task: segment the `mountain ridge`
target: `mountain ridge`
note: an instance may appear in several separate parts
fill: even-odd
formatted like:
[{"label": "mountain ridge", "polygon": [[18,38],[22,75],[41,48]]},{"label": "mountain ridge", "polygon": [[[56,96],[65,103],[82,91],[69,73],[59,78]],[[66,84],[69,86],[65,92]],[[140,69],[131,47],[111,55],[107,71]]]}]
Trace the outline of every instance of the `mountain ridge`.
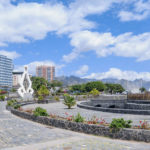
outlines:
[{"label": "mountain ridge", "polygon": [[110,83],[121,84],[126,90],[134,92],[138,92],[139,90],[139,88],[144,87],[148,90],[150,89],[150,81],[146,81],[142,79],[137,79],[133,81],[126,80],[124,79],[119,79],[121,80],[118,79],[108,78],[100,80],[92,79],[82,78],[75,76],[59,76],[61,77],[57,77],[56,80],[58,80],[62,82],[63,82],[64,86],[72,85],[76,84],[80,84],[85,83],[92,81],[101,81],[105,83]]}]

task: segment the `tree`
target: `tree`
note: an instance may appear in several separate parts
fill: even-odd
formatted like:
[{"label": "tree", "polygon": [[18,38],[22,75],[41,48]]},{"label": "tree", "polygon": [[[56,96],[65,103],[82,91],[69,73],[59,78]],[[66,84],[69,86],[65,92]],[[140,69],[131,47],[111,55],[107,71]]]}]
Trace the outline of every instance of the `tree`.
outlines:
[{"label": "tree", "polygon": [[102,83],[104,82],[98,81],[94,81],[92,82],[88,82],[85,86],[86,91],[89,92],[93,90],[93,89],[97,89],[99,91],[104,91],[105,87],[106,86]]},{"label": "tree", "polygon": [[114,88],[115,86],[114,91],[116,93],[121,93],[125,91],[125,89],[121,86],[123,85],[118,84],[114,84]]},{"label": "tree", "polygon": [[139,89],[141,92],[142,93],[146,92],[146,88],[142,87]]},{"label": "tree", "polygon": [[94,89],[89,93],[92,94],[94,97],[99,96],[100,92],[96,89]]},{"label": "tree", "polygon": [[43,78],[39,77],[31,77],[32,84],[32,88],[33,88],[35,93],[37,94],[37,92],[40,88],[42,85],[43,85],[47,87],[48,81]]},{"label": "tree", "polygon": [[74,92],[76,91],[81,92],[81,84],[75,84],[77,85],[72,85],[71,87],[71,91]]},{"label": "tree", "polygon": [[125,89],[121,86],[123,85],[117,84],[107,83],[105,84],[106,88],[105,90],[110,93],[112,94],[115,93],[121,93],[125,91]]},{"label": "tree", "polygon": [[52,81],[48,83],[48,87],[53,88],[58,87],[62,87],[62,85],[63,85],[61,81],[55,80]]},{"label": "tree", "polygon": [[86,92],[85,85],[87,84],[75,84],[77,85],[72,85],[70,88],[71,91],[74,92],[84,92],[82,93]]},{"label": "tree", "polygon": [[106,91],[112,94],[114,90],[114,84],[108,83],[105,84],[106,88],[105,91]]},{"label": "tree", "polygon": [[75,101],[74,97],[71,96],[67,94],[64,94],[64,103],[67,107],[68,105],[68,109],[71,109],[72,106],[76,105],[76,101]]},{"label": "tree", "polygon": [[50,94],[49,90],[45,87],[47,86],[42,85],[38,91],[39,99],[42,100],[42,96],[44,98]]}]

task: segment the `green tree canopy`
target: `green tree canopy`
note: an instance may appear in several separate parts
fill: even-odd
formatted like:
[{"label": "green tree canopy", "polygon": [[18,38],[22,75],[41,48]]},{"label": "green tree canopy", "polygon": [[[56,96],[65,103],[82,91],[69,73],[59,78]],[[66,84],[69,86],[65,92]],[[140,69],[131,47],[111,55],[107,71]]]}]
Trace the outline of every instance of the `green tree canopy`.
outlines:
[{"label": "green tree canopy", "polygon": [[83,85],[79,84],[75,84],[77,85],[72,85],[71,87],[71,91],[81,91],[81,86]]},{"label": "green tree canopy", "polygon": [[105,90],[110,93],[112,94],[115,93],[121,93],[125,91],[125,89],[121,86],[123,85],[117,84],[107,83],[105,84],[106,88]]},{"label": "green tree canopy", "polygon": [[50,93],[48,89],[47,89],[45,85],[42,85],[38,91],[38,95],[43,97],[43,98],[49,95]]},{"label": "green tree canopy", "polygon": [[62,87],[62,85],[63,85],[61,81],[55,80],[52,81],[48,83],[48,87],[53,88],[58,87]]},{"label": "green tree canopy", "polygon": [[85,85],[87,84],[75,84],[77,85],[72,85],[70,88],[71,91],[86,92]]},{"label": "green tree canopy", "polygon": [[39,77],[31,77],[32,85],[32,87],[36,93],[38,91],[42,85],[47,86],[48,82],[48,81],[43,78]]},{"label": "green tree canopy", "polygon": [[93,90],[93,89],[97,89],[99,91],[104,91],[105,87],[106,86],[102,83],[104,82],[98,81],[94,81],[92,82],[88,82],[85,86],[86,91],[89,92]]}]

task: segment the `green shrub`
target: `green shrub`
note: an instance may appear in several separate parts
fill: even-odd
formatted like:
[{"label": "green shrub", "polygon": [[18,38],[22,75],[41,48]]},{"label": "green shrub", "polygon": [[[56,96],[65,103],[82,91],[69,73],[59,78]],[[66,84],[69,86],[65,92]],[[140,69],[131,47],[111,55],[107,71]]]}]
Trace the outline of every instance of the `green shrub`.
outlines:
[{"label": "green shrub", "polygon": [[42,95],[40,95],[39,97],[38,95],[38,100],[41,101],[44,99]]},{"label": "green shrub", "polygon": [[95,96],[99,96],[100,92],[96,89],[94,89],[89,93],[92,94],[95,98]]},{"label": "green shrub", "polygon": [[64,94],[64,104],[69,107],[68,108],[69,110],[72,106],[76,105],[76,102],[73,96],[72,98],[70,95],[66,94]]},{"label": "green shrub", "polygon": [[21,107],[21,105],[19,104],[17,104],[13,106],[15,110],[16,109],[17,109]]},{"label": "green shrub", "polygon": [[53,98],[57,101],[61,101],[60,100],[58,96],[56,96]]},{"label": "green shrub", "polygon": [[77,122],[84,122],[84,117],[81,116],[79,112],[74,118],[74,121]]},{"label": "green shrub", "polygon": [[18,101],[16,100],[11,100],[7,101],[7,106],[12,106]]},{"label": "green shrub", "polygon": [[37,116],[48,116],[47,110],[40,107],[39,107],[35,108],[35,110],[33,112],[34,115]]},{"label": "green shrub", "polygon": [[13,105],[12,101],[7,101],[7,106],[12,106]]},{"label": "green shrub", "polygon": [[87,99],[87,96],[85,95],[84,94],[83,99]]},{"label": "green shrub", "polygon": [[5,96],[3,95],[0,96],[0,101],[4,101],[5,100]]},{"label": "green shrub", "polygon": [[111,123],[109,127],[115,129],[120,130],[118,129],[125,128],[131,128],[131,125],[132,121],[130,120],[125,120],[122,118],[114,119],[116,118],[114,118]]},{"label": "green shrub", "polygon": [[44,98],[50,94],[50,93],[46,86],[44,85],[42,85],[38,91],[38,95],[43,97]]}]

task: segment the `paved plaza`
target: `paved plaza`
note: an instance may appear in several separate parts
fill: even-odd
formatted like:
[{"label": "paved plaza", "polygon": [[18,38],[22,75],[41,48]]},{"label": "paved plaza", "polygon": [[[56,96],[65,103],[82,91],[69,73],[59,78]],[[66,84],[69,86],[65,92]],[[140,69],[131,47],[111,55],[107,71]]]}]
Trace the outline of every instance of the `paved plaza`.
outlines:
[{"label": "paved plaza", "polygon": [[[118,140],[114,140],[109,138],[93,136],[61,129],[50,127],[33,122],[23,119],[20,118],[13,115],[8,111],[5,110],[5,107],[6,103],[1,101],[0,106],[0,149],[3,150],[149,150],[150,148],[150,144],[142,142],[124,141]],[[54,106],[57,104],[50,104]]]},{"label": "paved plaza", "polygon": [[24,106],[25,110],[27,108],[33,108],[33,109],[37,107],[41,107],[47,109],[48,113],[50,113],[58,115],[64,117],[66,117],[65,111],[66,112],[70,115],[75,115],[79,112],[82,116],[86,118],[86,120],[89,120],[93,117],[91,116],[96,116],[97,118],[101,118],[101,117],[105,119],[105,121],[109,123],[111,122],[113,118],[123,118],[127,120],[131,120],[133,121],[133,125],[139,125],[139,121],[142,120],[147,120],[150,124],[150,115],[137,115],[127,114],[111,113],[98,111],[83,109],[84,108],[80,108],[76,106],[71,109],[67,109],[67,107],[61,102],[57,103],[43,104],[35,104]]}]

